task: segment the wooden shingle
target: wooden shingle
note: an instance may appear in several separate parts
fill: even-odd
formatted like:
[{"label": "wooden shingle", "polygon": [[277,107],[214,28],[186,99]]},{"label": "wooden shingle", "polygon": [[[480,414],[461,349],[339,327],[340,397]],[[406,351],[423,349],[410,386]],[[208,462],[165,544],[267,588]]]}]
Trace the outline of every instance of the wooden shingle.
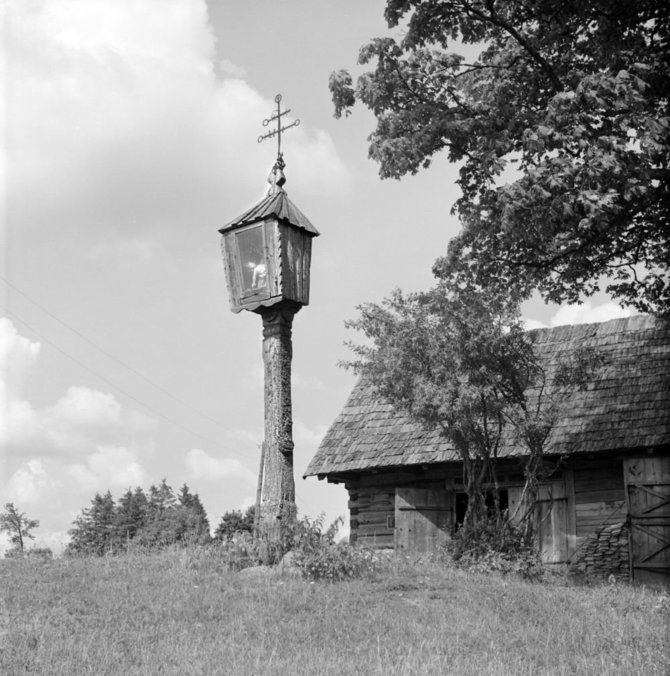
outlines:
[{"label": "wooden shingle", "polygon": [[[670,321],[648,316],[640,315],[601,323],[559,327],[534,331],[536,348],[550,376],[564,358],[579,348],[593,348],[604,360],[585,390],[574,392],[552,430],[547,447],[547,454],[568,454],[670,446]],[[305,476],[330,474],[454,461],[459,459],[455,450],[437,430],[428,430],[380,399],[369,384],[359,380],[343,409],[329,429],[307,469]],[[509,436],[500,453],[500,457],[521,455],[523,451]]]}]

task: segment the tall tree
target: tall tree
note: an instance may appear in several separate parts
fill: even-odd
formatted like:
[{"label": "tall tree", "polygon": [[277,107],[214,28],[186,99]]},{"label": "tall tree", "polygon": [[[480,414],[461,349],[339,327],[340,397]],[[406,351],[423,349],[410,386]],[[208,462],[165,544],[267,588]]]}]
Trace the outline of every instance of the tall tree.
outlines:
[{"label": "tall tree", "polygon": [[204,507],[197,493],[192,493],[185,483],[181,488],[178,496],[179,508],[182,514],[183,530],[182,540],[187,540],[201,543],[210,541],[210,524]]},{"label": "tall tree", "polygon": [[360,307],[361,317],[347,325],[363,332],[368,341],[361,345],[350,345],[359,358],[347,364],[370,382],[382,397],[431,429],[436,429],[453,444],[463,462],[464,486],[469,499],[464,527],[472,527],[483,518],[485,498],[484,484],[496,484],[496,456],[501,442],[506,413],[518,403],[536,365],[531,346],[523,332],[516,305],[502,297],[468,292],[453,294],[438,287],[429,292],[406,296],[397,291],[380,305],[368,304]]},{"label": "tall tree", "polygon": [[164,478],[158,486],[154,485],[150,486],[148,501],[148,507],[150,512],[158,514],[163,513],[175,505],[176,499],[173,489],[169,486]]},{"label": "tall tree", "polygon": [[176,541],[175,536],[175,508],[177,500],[172,488],[164,478],[159,485],[151,485],[148,492],[148,502],[145,523],[138,533],[139,540],[144,546],[157,547],[172,544]]},{"label": "tall tree", "polygon": [[34,539],[34,535],[30,532],[39,526],[39,521],[27,517],[25,513],[20,513],[13,503],[6,503],[4,506],[4,511],[0,513],[0,532],[4,531],[8,533],[10,541],[14,549],[22,553],[24,552],[27,539]]},{"label": "tall tree", "polygon": [[[588,355],[571,355],[550,378],[534,348],[534,334],[524,331],[516,300],[509,295],[483,293],[472,288],[454,287],[442,283],[429,291],[405,296],[399,290],[382,303],[362,305],[360,318],[348,325],[362,331],[367,340],[364,344],[351,345],[358,358],[347,364],[365,378],[384,399],[430,429],[437,429],[458,453],[463,464],[464,486],[469,500],[463,528],[476,532],[485,516],[486,486],[497,486],[496,468],[499,449],[503,443],[517,444],[526,450],[520,459],[526,476],[525,503],[530,507],[524,515],[530,517],[535,503],[538,483],[546,469],[543,457],[550,431],[560,413],[563,399],[571,389],[582,385],[591,374],[595,360]],[[532,519],[526,518],[526,535],[532,535]],[[497,491],[492,491],[497,508]]]},{"label": "tall tree", "polygon": [[[484,287],[517,288],[526,296],[537,287],[547,300],[572,302],[603,287],[618,301],[643,311],[670,312],[670,45],[670,14],[665,0],[387,0],[385,16],[390,27],[404,26],[402,39],[376,38],[360,50],[359,64],[376,64],[354,82],[347,70],[330,75],[336,117],[348,112],[357,99],[373,111],[378,124],[370,136],[369,155],[380,163],[380,176],[398,178],[429,166],[433,156],[444,149],[451,161],[460,163],[461,197],[455,205],[464,229],[450,244],[447,256],[436,261],[435,272],[444,279],[469,279]],[[471,60],[449,50],[453,43],[482,45],[480,56]]]},{"label": "tall tree", "polygon": [[115,544],[118,544],[116,524],[116,506],[110,491],[108,491],[103,495],[96,493],[89,508],[83,509],[81,514],[74,521],[73,528],[68,531],[71,539],[66,549],[67,554],[79,554],[102,555],[113,550]]},{"label": "tall tree", "polygon": [[141,487],[138,487],[134,490],[129,488],[119,500],[115,511],[114,520],[118,540],[129,540],[134,538],[141,529],[145,526],[147,521],[148,503],[147,497]]}]

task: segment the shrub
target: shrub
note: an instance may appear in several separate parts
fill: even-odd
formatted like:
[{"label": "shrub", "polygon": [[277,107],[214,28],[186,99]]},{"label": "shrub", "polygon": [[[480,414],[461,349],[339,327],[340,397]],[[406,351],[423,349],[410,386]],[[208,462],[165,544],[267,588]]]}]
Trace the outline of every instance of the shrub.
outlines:
[{"label": "shrub", "polygon": [[370,576],[378,569],[379,559],[373,550],[342,543],[333,545],[323,545],[310,551],[297,551],[296,562],[304,577],[311,580],[318,580],[337,581]]},{"label": "shrub", "polygon": [[225,513],[215,531],[214,538],[223,541],[232,539],[240,533],[244,532],[249,534],[253,533],[255,506],[251,505],[244,513],[240,510],[232,510]]},{"label": "shrub", "polygon": [[445,546],[445,551],[457,567],[477,572],[497,572],[505,574],[514,573],[527,580],[541,580],[544,572],[539,551],[533,540],[526,537],[522,530],[512,525],[505,516],[501,516],[479,520],[468,528],[461,528]]},{"label": "shrub", "polygon": [[261,563],[279,563],[288,552],[292,552],[291,565],[295,565],[305,579],[335,581],[368,576],[377,570],[381,559],[373,550],[336,543],[336,536],[343,521],[341,517],[324,529],[324,515],[317,518],[311,521],[307,516],[295,521],[284,533],[282,540],[278,543],[272,543],[262,537],[254,540],[251,534],[245,530],[228,533],[223,540],[215,539],[211,544],[187,549],[183,558],[183,565],[188,568],[209,568],[239,570]]},{"label": "shrub", "polygon": [[211,571],[219,573],[230,571],[238,571],[256,564],[255,550],[250,535],[245,533],[239,537],[234,536],[224,541],[214,540],[207,544],[198,544],[187,547],[178,547],[172,548],[178,555],[182,566],[187,569],[202,571]]},{"label": "shrub", "polygon": [[336,581],[366,576],[374,572],[379,562],[376,554],[371,550],[335,542],[336,535],[343,522],[342,516],[335,520],[327,529],[323,529],[324,515],[312,521],[306,517],[296,522],[289,536],[288,547],[295,553],[294,562],[306,579]]},{"label": "shrub", "polygon": [[38,559],[46,561],[53,559],[53,554],[52,550],[48,547],[34,547],[27,550],[26,554],[28,558]]},{"label": "shrub", "polygon": [[4,558],[7,559],[20,559],[25,558],[25,552],[24,552],[17,548],[12,548],[5,551]]}]

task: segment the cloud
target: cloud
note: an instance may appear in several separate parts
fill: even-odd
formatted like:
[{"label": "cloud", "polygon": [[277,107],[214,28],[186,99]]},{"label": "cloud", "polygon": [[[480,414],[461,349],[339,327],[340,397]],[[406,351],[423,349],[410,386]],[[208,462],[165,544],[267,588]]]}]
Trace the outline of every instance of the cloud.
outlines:
[{"label": "cloud", "polygon": [[292,385],[294,390],[302,390],[324,392],[326,388],[322,381],[316,375],[303,376],[293,373],[292,376]]},{"label": "cloud", "polygon": [[264,385],[264,368],[262,364],[257,363],[250,368],[246,376],[242,379],[241,383],[245,390],[252,392],[262,390]]},{"label": "cloud", "polygon": [[8,388],[4,382],[0,380],[0,444],[5,445],[12,443],[23,444],[38,440],[41,433],[41,427],[37,413],[28,401],[12,399],[7,393]]},{"label": "cloud", "polygon": [[580,305],[567,305],[560,308],[550,321],[550,326],[554,327],[569,324],[595,323],[607,321],[613,319],[627,317],[637,314],[637,312],[629,308],[624,308],[612,302],[610,302],[594,307],[588,301]]},{"label": "cloud", "polygon": [[148,484],[151,478],[141,464],[136,451],[124,447],[112,446],[104,446],[98,448],[95,452],[86,457],[85,461],[68,465],[65,471],[68,477],[76,482],[77,486],[88,494],[102,490],[115,489],[121,489]]},{"label": "cloud", "polygon": [[255,496],[248,496],[244,498],[237,508],[239,511],[245,512],[250,506],[255,506],[256,502]]},{"label": "cloud", "polygon": [[[7,177],[9,223],[26,227],[43,227],[55,221],[87,238],[95,256],[105,240],[118,249],[120,234],[133,240],[131,248],[139,257],[149,252],[141,233],[160,232],[162,241],[194,220],[204,223],[217,219],[224,203],[229,203],[244,190],[263,193],[265,176],[274,158],[271,149],[256,143],[261,121],[270,115],[275,103],[242,80],[244,73],[228,60],[215,66],[215,44],[204,0],[35,0],[31,2],[16,0],[9,2],[6,35],[7,164],[13,168]],[[346,191],[350,177],[326,132],[301,126],[288,135],[285,144],[290,179],[295,176],[303,191],[320,194]],[[39,199],[35,199],[34,185],[40,185]]]},{"label": "cloud", "polygon": [[[5,397],[4,405],[0,412],[0,443],[16,446],[41,446],[45,454],[64,453],[69,455],[94,448],[99,444],[145,436],[154,430],[155,423],[151,418],[139,412],[123,407],[113,395],[83,386],[71,386],[55,404],[41,409],[36,409],[27,401]],[[0,395],[4,388],[0,380]]]},{"label": "cloud", "polygon": [[245,69],[239,66],[228,59],[221,59],[218,64],[218,70],[224,77],[228,77],[240,79],[244,79],[246,77],[246,73]]},{"label": "cloud", "polygon": [[315,428],[311,428],[303,422],[299,420],[296,420],[293,425],[293,435],[296,446],[303,446],[316,450],[327,430],[327,426],[316,426]]},{"label": "cloud", "polygon": [[243,450],[252,452],[259,447],[262,442],[263,433],[262,429],[255,430],[251,430],[240,428],[236,428],[225,431],[225,438],[228,446],[233,448],[238,451]]},{"label": "cloud", "polygon": [[[32,454],[39,448],[39,457],[71,456],[90,452],[102,446],[138,445],[155,430],[155,421],[141,412],[125,407],[111,394],[83,386],[70,386],[54,404],[37,409],[22,394],[22,383],[38,366],[40,345],[20,335],[10,320],[0,317],[0,441],[3,461],[12,456],[25,457],[26,451]],[[25,485],[29,475],[25,471],[16,479],[24,482],[16,485]]]},{"label": "cloud", "polygon": [[[41,343],[31,341],[27,338],[20,335],[11,320],[0,316],[0,373],[6,388],[0,396],[15,397],[20,393],[25,380],[32,370],[38,359],[41,349]],[[0,399],[0,408],[2,405],[2,399]]]},{"label": "cloud", "polygon": [[534,329],[547,328],[546,324],[540,321],[535,319],[523,318],[523,325],[524,329],[528,331]]},{"label": "cloud", "polygon": [[[41,523],[41,534],[50,544],[63,542],[62,523],[70,523],[96,492],[125,489],[130,486],[145,485],[152,479],[144,464],[154,443],[155,421],[140,412],[126,407],[111,394],[83,386],[71,386],[53,404],[38,408],[22,395],[20,383],[32,374],[40,376],[40,346],[19,334],[10,320],[0,318],[0,495]],[[50,530],[57,524],[56,535],[49,535]]]},{"label": "cloud", "polygon": [[121,420],[121,406],[112,394],[105,393],[81,386],[73,386],[68,388],[66,395],[59,400],[48,412],[48,417],[64,426],[95,426],[118,425]]},{"label": "cloud", "polygon": [[32,459],[12,474],[7,484],[7,493],[10,502],[14,502],[21,505],[38,502],[47,488],[54,488],[55,482],[48,476],[43,462],[38,459]]},{"label": "cloud", "polygon": [[190,476],[193,479],[219,480],[224,479],[239,479],[246,482],[255,483],[256,479],[256,475],[237,459],[213,457],[203,450],[199,449],[191,449],[186,456],[186,466]]},{"label": "cloud", "polygon": [[589,300],[581,304],[561,306],[551,318],[549,324],[533,318],[523,318],[524,327],[528,330],[573,324],[596,323],[608,321],[613,319],[634,316],[637,312],[629,308],[623,308],[614,302],[608,302],[594,307]]}]

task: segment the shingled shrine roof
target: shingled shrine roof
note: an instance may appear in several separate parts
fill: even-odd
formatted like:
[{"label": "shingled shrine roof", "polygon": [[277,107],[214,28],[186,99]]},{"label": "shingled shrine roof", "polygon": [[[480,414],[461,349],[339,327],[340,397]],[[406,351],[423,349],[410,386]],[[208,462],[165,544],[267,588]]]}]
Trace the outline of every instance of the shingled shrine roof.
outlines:
[{"label": "shingled shrine roof", "polygon": [[[536,348],[549,375],[558,363],[577,348],[593,348],[604,359],[585,390],[574,391],[551,432],[547,449],[547,454],[567,454],[670,446],[670,322],[644,315],[594,324],[574,325],[534,331]],[[455,461],[459,460],[457,452],[436,430],[428,430],[380,399],[369,384],[361,380],[354,388],[343,410],[327,432],[304,476],[320,476],[387,468]],[[499,453],[500,457],[523,455],[523,449],[508,440]]]},{"label": "shingled shrine roof", "polygon": [[263,200],[248,210],[240,216],[219,229],[220,233],[272,217],[302,229],[315,236],[320,234],[303,213],[292,203],[287,194],[282,188],[274,192],[270,192]]}]

